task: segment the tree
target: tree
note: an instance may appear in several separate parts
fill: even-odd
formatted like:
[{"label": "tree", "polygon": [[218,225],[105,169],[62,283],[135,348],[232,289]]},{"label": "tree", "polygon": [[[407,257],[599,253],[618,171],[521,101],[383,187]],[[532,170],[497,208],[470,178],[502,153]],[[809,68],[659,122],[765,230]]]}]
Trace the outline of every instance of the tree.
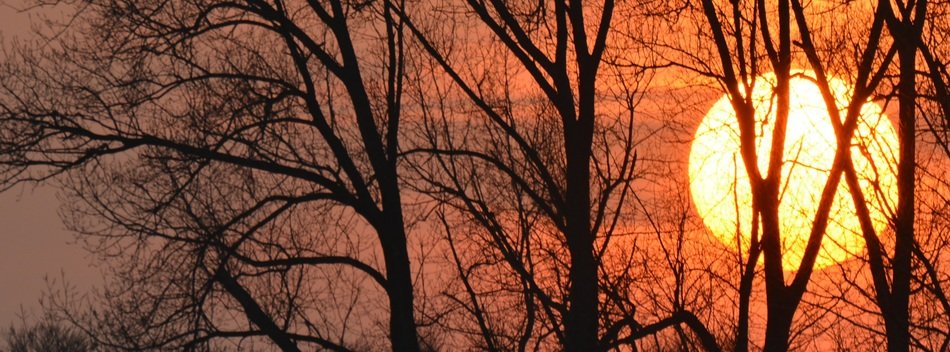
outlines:
[{"label": "tree", "polygon": [[[882,236],[874,231],[869,214],[870,205],[858,182],[851,164],[845,165],[845,178],[861,223],[861,230],[868,248],[869,269],[873,280],[875,296],[874,300],[881,311],[889,351],[908,351],[912,345],[910,329],[910,304],[912,292],[913,270],[911,262],[918,242],[915,236],[916,214],[919,203],[916,199],[916,185],[919,181],[916,175],[918,154],[917,149],[919,92],[917,55],[922,49],[921,33],[927,17],[927,1],[898,2],[896,10],[890,2],[884,1],[878,3],[872,35],[880,35],[882,22],[886,25],[892,41],[889,57],[896,55],[898,59],[896,93],[898,103],[900,152],[897,168],[898,201],[893,212],[893,220],[895,235],[893,254],[889,254],[882,244]],[[807,30],[803,32],[803,43],[811,65],[820,71],[822,66]],[[801,2],[792,0],[792,4],[799,27],[807,27],[805,16]],[[931,75],[935,86],[942,85],[941,78]]]},{"label": "tree", "polygon": [[91,352],[96,350],[95,344],[90,341],[86,336],[73,329],[49,320],[45,320],[38,323],[18,328],[11,326],[6,337],[8,352]]},{"label": "tree", "polygon": [[[11,352],[92,352],[102,350],[87,331],[72,325],[68,318],[57,314],[53,310],[47,309],[47,301],[40,299],[39,303],[44,309],[38,319],[31,319],[30,315],[24,310],[18,313],[19,324],[11,324],[5,334],[0,335],[0,340],[4,341],[6,348],[0,347],[0,351]],[[63,284],[63,289],[67,290],[70,286]]]},{"label": "tree", "polygon": [[[108,342],[142,349],[190,348],[213,341],[264,336],[283,350],[292,351],[311,345],[333,350],[347,350],[347,345],[362,343],[347,318],[357,301],[341,305],[335,297],[363,298],[365,289],[383,295],[388,311],[385,333],[396,351],[419,351],[406,218],[398,173],[402,96],[407,59],[401,24],[389,2],[182,1],[117,1],[79,3],[74,18],[44,44],[21,48],[7,56],[0,84],[0,173],[5,188],[21,182],[59,180],[73,192],[69,216],[74,229],[99,241],[93,245],[100,255],[118,257],[115,289],[106,293],[117,301],[100,319],[126,337]],[[232,313],[247,318],[244,324],[226,316]],[[152,299],[137,303],[142,294]],[[360,330],[373,325],[363,321]]]},{"label": "tree", "polygon": [[[886,72],[894,55],[894,50],[881,50],[882,35],[886,14],[880,4],[874,15],[866,42],[862,43],[849,72],[856,87],[844,109],[840,108],[828,82],[827,64],[816,50],[809,24],[800,2],[781,0],[774,4],[756,0],[751,7],[741,2],[731,2],[731,11],[722,10],[711,1],[702,1],[702,12],[712,33],[713,51],[721,66],[710,71],[699,65],[699,70],[717,79],[728,95],[738,120],[742,159],[752,190],[753,219],[749,259],[742,275],[740,295],[748,295],[759,255],[763,256],[767,317],[764,350],[788,350],[793,320],[807,288],[829,219],[829,211],[842,176],[851,190],[860,189],[854,169],[850,148],[862,106],[875,90]],[[806,62],[822,92],[837,139],[834,161],[823,189],[802,261],[791,279],[787,280],[782,265],[782,229],[779,223],[785,135],[789,114],[789,84],[793,65],[801,60]],[[757,149],[756,108],[750,93],[756,78],[765,69],[757,62],[760,57],[776,75],[774,90],[774,128],[768,154],[768,167],[764,170],[759,169]],[[746,350],[748,342],[748,298],[743,298],[740,304],[740,322],[738,327],[737,350]],[[869,236],[868,229],[873,230],[865,209],[865,214],[858,211],[866,241],[874,241],[877,237]],[[803,60],[792,52],[793,23],[799,37],[794,43],[802,50]],[[865,200],[855,197],[855,204],[866,205]],[[729,22],[722,22],[723,11]]]},{"label": "tree", "polygon": [[[608,245],[617,246],[617,234],[630,215],[631,189],[637,158],[633,119],[637,88],[648,66],[625,67],[608,63],[624,61],[628,43],[616,36],[618,11],[625,25],[642,15],[635,6],[618,10],[610,0],[595,4],[572,1],[529,2],[467,1],[459,7],[425,9],[426,13],[458,13],[441,21],[469,29],[472,39],[459,32],[423,27],[416,22],[422,16],[404,12],[408,28],[437,67],[445,73],[443,86],[430,85],[417,96],[428,123],[422,129],[429,146],[412,152],[432,157],[434,166],[422,172],[434,197],[466,220],[460,224],[443,221],[455,265],[463,286],[453,299],[475,318],[474,335],[479,335],[486,350],[523,349],[529,341],[541,346],[546,336],[566,351],[599,351],[626,345],[670,327],[686,324],[706,349],[718,350],[718,343],[694,314],[681,307],[652,324],[643,324],[634,316],[638,305],[630,287],[636,280],[634,256],[627,252],[612,258]],[[512,312],[490,306],[492,301],[520,308],[523,316],[515,330],[491,319],[503,319]],[[477,277],[485,271],[511,279],[486,283]],[[475,249],[459,250],[454,245],[470,239]],[[475,253],[473,258],[464,258],[459,252]]]},{"label": "tree", "polygon": [[[798,0],[656,3],[470,0],[462,1],[90,0],[40,42],[15,48],[0,67],[0,190],[25,182],[52,182],[64,187],[66,221],[109,266],[110,276],[98,302],[69,320],[102,348],[134,350],[250,350],[262,345],[286,350],[535,350],[602,351],[632,349],[787,350],[804,340],[797,334],[832,335],[806,323],[817,322],[859,327],[863,332],[831,337],[843,349],[859,334],[886,336],[890,351],[950,345],[948,279],[939,251],[949,240],[945,177],[934,164],[921,165],[918,144],[949,154],[946,130],[950,108],[947,89],[945,3],[876,1],[867,12],[856,2],[807,3]],[[654,79],[664,82],[686,71],[707,79],[717,96],[724,91],[737,118],[741,149],[736,166],[744,166],[752,193],[751,210],[749,243],[718,259],[696,237],[705,234],[683,188],[677,157],[657,157],[673,138],[681,148],[692,126],[678,119],[692,112],[677,99],[651,121],[640,106]],[[818,86],[835,132],[834,157],[798,270],[784,270],[781,166],[788,162],[784,133],[790,121],[791,81],[804,77]],[[853,150],[862,107],[870,99],[896,99],[901,123],[900,200],[894,210],[894,242],[870,223],[871,196],[862,193]],[[842,292],[815,292],[815,266],[840,184],[847,187],[869,252],[842,273]],[[761,105],[750,93],[768,71],[774,72],[774,132],[762,156]],[[845,30],[822,23],[837,10],[860,14]],[[834,76],[847,78],[856,89],[843,102],[830,85]],[[763,346],[756,346],[756,305],[762,303],[766,317]],[[53,303],[64,312],[76,312],[78,304],[67,297]]]},{"label": "tree", "polygon": [[[914,346],[923,347],[925,342],[913,338],[910,331],[916,323],[931,326],[929,321],[912,322],[910,304],[916,285],[927,286],[920,278],[925,275],[934,286],[940,280],[932,261],[921,254],[921,244],[915,235],[915,226],[932,226],[941,221],[932,217],[926,225],[914,219],[921,202],[916,199],[915,185],[919,183],[916,145],[921,138],[919,112],[926,99],[921,94],[920,76],[926,77],[937,101],[930,107],[946,113],[945,90],[939,63],[929,52],[934,44],[924,44],[922,28],[939,28],[939,21],[928,18],[928,3],[924,1],[898,2],[876,2],[866,13],[872,17],[853,28],[822,24],[820,20],[828,6],[840,15],[854,4],[816,4],[792,0],[772,2],[759,1],[750,3],[735,1],[721,7],[710,1],[703,1],[704,20],[712,31],[714,51],[722,66],[714,69],[705,64],[692,65],[693,69],[717,79],[732,99],[743,137],[743,155],[755,198],[752,205],[755,211],[753,230],[761,224],[761,244],[754,232],[740,287],[740,312],[737,349],[745,350],[748,343],[748,297],[758,254],[764,255],[768,316],[765,350],[788,349],[789,329],[810,279],[815,252],[807,253],[789,285],[775,264],[782,253],[776,249],[782,233],[768,224],[778,215],[771,210],[777,198],[774,187],[782,178],[773,174],[782,154],[780,137],[773,139],[767,175],[756,169],[755,136],[750,136],[751,113],[755,108],[748,103],[749,80],[764,69],[755,62],[765,60],[776,73],[776,135],[781,135],[780,128],[786,123],[787,75],[790,66],[808,67],[821,91],[838,140],[835,161],[825,192],[836,189],[837,178],[847,185],[867,248],[866,261],[871,284],[868,296],[878,307],[883,330],[865,327],[886,336],[889,351],[904,351]],[[897,100],[900,129],[900,157],[896,166],[898,197],[897,205],[873,204],[859,183],[849,145],[853,134],[855,110],[871,98],[887,101]],[[839,108],[828,80],[831,75],[845,75],[856,87],[845,109]],[[894,239],[889,243],[888,232],[880,233],[874,229],[869,212],[873,206],[891,211]],[[819,211],[812,228],[808,250],[817,251],[828,216]],[[931,299],[944,302],[942,289],[930,285]],[[929,119],[930,132],[940,141],[942,132]],[[854,303],[845,303],[858,311],[866,309]],[[914,257],[923,267],[915,273]],[[850,285],[862,285],[843,275]],[[845,47],[855,48],[854,54],[842,51]],[[778,44],[773,43],[776,26],[778,30]],[[926,65],[917,64],[918,57],[922,57]],[[842,312],[837,312],[839,319],[847,319]],[[684,57],[694,54],[700,50],[691,50]],[[941,197],[937,189],[930,196]]]}]

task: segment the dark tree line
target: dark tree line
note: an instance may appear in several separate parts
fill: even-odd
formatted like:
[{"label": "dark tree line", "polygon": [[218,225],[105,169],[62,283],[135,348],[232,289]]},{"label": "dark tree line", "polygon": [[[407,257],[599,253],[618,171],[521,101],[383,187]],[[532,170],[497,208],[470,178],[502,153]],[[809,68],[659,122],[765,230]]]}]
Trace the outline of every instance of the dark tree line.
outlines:
[{"label": "dark tree line", "polygon": [[88,337],[79,330],[65,324],[54,317],[44,317],[41,321],[31,324],[24,323],[19,326],[11,326],[4,335],[5,347],[2,351],[13,352],[94,352],[97,347]]},{"label": "dark tree line", "polygon": [[[789,350],[814,292],[815,264],[839,184],[847,184],[868,250],[858,257],[871,285],[848,281],[877,306],[869,311],[890,351],[930,348],[934,340],[950,341],[950,305],[943,290],[948,274],[939,256],[946,232],[947,176],[938,170],[949,154],[950,98],[948,94],[946,2],[876,0],[851,31],[826,27],[816,5],[795,0],[646,2],[582,1],[90,0],[71,4],[76,13],[48,29],[39,41],[10,48],[0,69],[0,180],[5,189],[22,183],[49,182],[63,187],[66,221],[109,266],[107,286],[88,308],[63,296],[53,304],[100,348],[120,350],[489,350]],[[707,80],[705,90],[727,95],[738,119],[741,155],[752,191],[752,241],[736,267],[716,267],[711,249],[691,247],[690,238],[704,236],[679,182],[661,170],[676,159],[656,152],[685,138],[677,126],[688,112],[683,102],[670,100],[662,117],[651,120],[642,103],[659,95],[652,85],[680,74]],[[837,146],[801,264],[796,272],[783,269],[783,230],[779,222],[792,71],[812,71],[833,124]],[[900,135],[898,198],[886,233],[877,233],[871,223],[868,198],[859,185],[851,149],[863,103],[896,101]],[[758,166],[756,107],[750,92],[758,76],[774,72],[775,127],[765,170]],[[854,87],[843,107],[828,83],[833,76],[845,76]],[[755,337],[753,304],[764,298],[764,338]],[[936,307],[933,317],[914,317],[915,296]],[[642,182],[672,187],[651,195]],[[919,214],[925,201],[932,210],[924,222]],[[734,297],[736,313],[720,307]]]}]

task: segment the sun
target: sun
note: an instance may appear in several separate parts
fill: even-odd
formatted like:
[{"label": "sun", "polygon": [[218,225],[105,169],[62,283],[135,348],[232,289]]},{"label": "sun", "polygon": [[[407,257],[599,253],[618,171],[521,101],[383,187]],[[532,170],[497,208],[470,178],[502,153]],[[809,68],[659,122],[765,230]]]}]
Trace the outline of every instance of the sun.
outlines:
[{"label": "sun", "polygon": [[[782,189],[780,197],[780,217],[783,252],[783,267],[787,270],[796,270],[800,263],[822,191],[828,177],[836,147],[834,131],[818,86],[810,78],[811,72],[797,71],[790,81],[790,110],[782,169]],[[692,144],[689,160],[690,191],[693,201],[707,228],[730,249],[741,250],[743,257],[748,250],[752,216],[749,180],[739,152],[739,130],[735,114],[727,96],[723,96],[712,107],[701,122]],[[868,102],[863,105],[851,149],[852,157],[861,187],[869,205],[873,225],[879,234],[887,225],[889,210],[896,204],[897,190],[895,175],[898,141],[894,128],[877,103]],[[860,234],[860,227],[847,186],[843,179],[838,188],[831,211],[829,224],[815,266],[817,270],[850,259],[863,251],[864,241]],[[756,116],[758,166],[764,173],[768,166],[768,158],[775,118],[773,94],[775,74],[766,74],[757,78],[752,93]],[[831,78],[829,84],[840,108],[844,107],[852,90],[841,79]]]}]

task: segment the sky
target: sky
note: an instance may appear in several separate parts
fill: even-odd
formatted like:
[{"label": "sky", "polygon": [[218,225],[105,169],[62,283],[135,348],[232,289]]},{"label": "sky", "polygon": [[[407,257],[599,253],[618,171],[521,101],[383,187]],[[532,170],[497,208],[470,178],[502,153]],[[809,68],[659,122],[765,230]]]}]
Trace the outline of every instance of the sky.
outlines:
[{"label": "sky", "polygon": [[[0,331],[5,331],[13,323],[19,324],[21,311],[34,318],[39,312],[38,300],[47,289],[47,277],[61,283],[63,278],[80,291],[86,291],[101,281],[98,270],[90,266],[92,259],[75,240],[74,235],[66,230],[57,212],[60,204],[56,196],[56,189],[50,186],[28,186],[20,186],[0,194]],[[18,11],[22,6],[20,1],[0,0],[0,36],[5,47],[14,40],[29,40],[31,15]]]},{"label": "sky", "polygon": [[[77,244],[73,234],[66,230],[57,212],[61,204],[56,197],[56,189],[50,186],[25,186],[0,193],[0,340],[6,327],[19,321],[18,315],[22,310],[34,316],[39,313],[38,300],[47,289],[48,279],[59,280],[65,279],[81,292],[101,283],[102,279],[97,270],[91,266],[92,257]],[[0,0],[0,43],[7,45],[16,38],[27,41],[30,37],[30,15],[19,12],[20,0]]]}]

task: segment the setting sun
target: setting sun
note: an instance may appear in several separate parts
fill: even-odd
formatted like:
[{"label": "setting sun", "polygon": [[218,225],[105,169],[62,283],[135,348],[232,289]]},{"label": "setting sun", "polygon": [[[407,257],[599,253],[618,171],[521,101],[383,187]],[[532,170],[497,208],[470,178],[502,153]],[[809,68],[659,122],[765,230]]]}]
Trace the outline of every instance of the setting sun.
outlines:
[{"label": "setting sun", "polygon": [[[818,87],[804,72],[796,72],[790,82],[790,111],[782,170],[782,189],[779,212],[783,250],[783,267],[787,270],[797,270],[802,257],[821,194],[834,158],[835,142],[834,131]],[[691,148],[689,163],[690,190],[694,203],[707,228],[729,248],[742,250],[743,256],[748,251],[752,214],[750,185],[739,151],[739,130],[735,114],[727,96],[723,96],[713,105],[700,124]],[[864,105],[852,145],[853,163],[870,207],[873,224],[878,233],[886,227],[888,210],[894,207],[897,197],[895,170],[898,143],[894,128],[877,104],[869,102]],[[818,270],[849,259],[863,251],[864,242],[860,234],[860,226],[846,185],[843,180],[839,185],[830,214],[830,221],[815,266]],[[757,78],[751,97],[756,108],[756,117],[758,166],[764,173],[768,166],[768,152],[774,127],[773,86],[775,79],[774,73]],[[830,85],[840,109],[845,106],[851,91],[848,85],[839,79],[831,78]]]}]

